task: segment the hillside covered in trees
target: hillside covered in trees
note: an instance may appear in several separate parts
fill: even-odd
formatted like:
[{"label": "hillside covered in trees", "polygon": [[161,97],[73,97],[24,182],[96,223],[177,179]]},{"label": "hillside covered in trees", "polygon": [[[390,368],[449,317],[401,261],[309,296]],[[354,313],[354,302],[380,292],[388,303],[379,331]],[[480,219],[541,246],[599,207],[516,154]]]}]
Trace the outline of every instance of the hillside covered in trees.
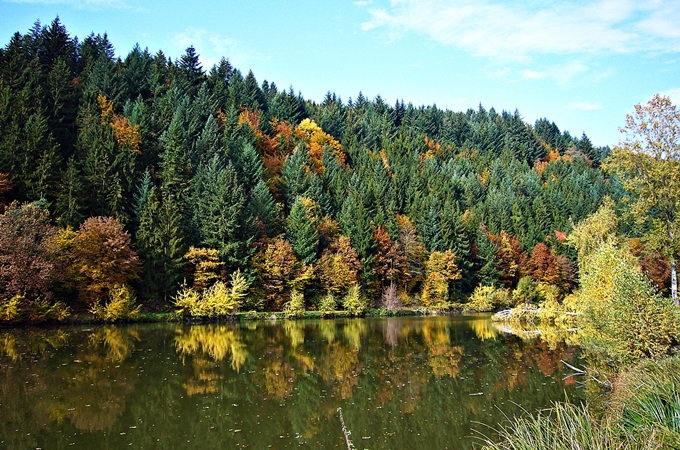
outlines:
[{"label": "hillside covered in trees", "polygon": [[[419,306],[441,308],[465,304],[477,285],[516,288],[521,279],[557,286],[564,295],[576,284],[575,251],[563,242],[573,225],[598,210],[605,197],[622,198],[622,186],[599,170],[608,148],[594,148],[585,134],[576,138],[545,118],[528,125],[519,114],[479,107],[464,112],[365,98],[361,93],[346,102],[329,92],[320,104],[232,67],[226,58],[210,69],[202,69],[194,47],[176,60],[135,47],[123,58],[117,58],[106,35],[92,34],[79,41],[57,19],[45,26],[38,23],[25,34],[16,33],[0,53],[0,209],[0,293],[5,315],[31,310],[48,311],[56,298],[76,306],[133,294],[148,307],[163,309],[223,289],[235,302],[229,310],[281,310],[292,305],[304,309]],[[660,269],[654,282],[663,287],[669,274]]]}]

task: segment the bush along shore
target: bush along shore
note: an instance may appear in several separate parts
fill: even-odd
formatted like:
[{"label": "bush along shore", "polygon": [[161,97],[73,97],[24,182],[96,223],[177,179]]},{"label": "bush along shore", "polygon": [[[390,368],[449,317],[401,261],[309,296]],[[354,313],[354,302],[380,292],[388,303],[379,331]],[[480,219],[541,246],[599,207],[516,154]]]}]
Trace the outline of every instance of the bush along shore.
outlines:
[{"label": "bush along shore", "polygon": [[630,242],[618,235],[618,219],[610,204],[604,204],[595,215],[576,226],[569,239],[577,250],[581,277],[579,290],[556,303],[544,300],[538,304],[526,303],[495,314],[493,320],[511,325],[533,323],[574,326],[578,328],[578,343],[587,351],[590,367],[576,370],[587,382],[606,388],[606,395],[592,404],[579,405],[557,404],[545,411],[513,419],[494,431],[495,436],[483,438],[485,449],[659,449],[680,448],[680,359],[677,355],[680,338],[680,311],[671,298],[662,296],[641,268],[632,251]]}]

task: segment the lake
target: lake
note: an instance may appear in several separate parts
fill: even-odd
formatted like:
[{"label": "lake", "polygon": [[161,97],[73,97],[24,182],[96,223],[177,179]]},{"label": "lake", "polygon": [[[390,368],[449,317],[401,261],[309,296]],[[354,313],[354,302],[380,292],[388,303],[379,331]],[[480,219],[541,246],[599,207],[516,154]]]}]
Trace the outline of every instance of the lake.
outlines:
[{"label": "lake", "polygon": [[561,360],[579,366],[579,349],[558,340],[523,339],[497,330],[486,315],[472,316],[406,317],[195,325],[167,324],[14,329],[0,330],[0,447],[15,448],[255,448],[347,448],[339,408],[356,449],[471,448],[480,443],[479,433],[492,434],[491,428],[508,417],[550,406],[553,401],[580,401],[585,395]]}]

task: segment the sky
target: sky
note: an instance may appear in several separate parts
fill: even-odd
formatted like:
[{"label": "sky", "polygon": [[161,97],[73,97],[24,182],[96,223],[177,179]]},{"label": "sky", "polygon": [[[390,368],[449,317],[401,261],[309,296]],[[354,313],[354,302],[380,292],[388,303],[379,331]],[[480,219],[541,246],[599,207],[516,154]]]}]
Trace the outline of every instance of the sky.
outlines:
[{"label": "sky", "polygon": [[245,74],[251,69],[260,83],[266,79],[284,90],[291,87],[305,98],[319,102],[330,90],[346,101],[361,93],[370,100],[379,95],[391,105],[400,100],[417,106],[434,104],[443,109],[462,111],[480,106],[519,113],[528,124],[544,117],[578,138],[585,132],[596,146],[616,146],[620,137],[619,129],[635,104],[646,103],[656,92],[667,96],[680,105],[680,0],[303,0],[294,2],[279,0],[224,1],[180,2],[172,0],[0,0],[0,45],[6,46],[14,32],[26,33],[38,19],[47,26],[57,15],[70,34],[82,39],[91,33],[107,33],[117,55],[124,58],[136,44],[154,53],[160,50],[173,59],[180,57],[188,46],[194,45],[206,70],[224,57]]}]

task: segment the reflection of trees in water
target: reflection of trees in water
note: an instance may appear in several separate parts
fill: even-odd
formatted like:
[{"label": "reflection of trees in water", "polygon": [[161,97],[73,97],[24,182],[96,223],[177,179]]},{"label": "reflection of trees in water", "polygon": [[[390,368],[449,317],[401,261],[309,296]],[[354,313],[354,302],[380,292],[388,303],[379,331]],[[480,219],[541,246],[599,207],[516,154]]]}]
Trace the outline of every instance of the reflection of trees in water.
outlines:
[{"label": "reflection of trees in water", "polygon": [[382,333],[384,342],[390,346],[395,347],[399,345],[399,340],[407,335],[410,328],[403,326],[403,322],[399,319],[395,318],[387,318],[382,329]]},{"label": "reflection of trees in water", "polygon": [[59,395],[45,401],[41,406],[54,418],[68,418],[77,429],[90,432],[108,430],[125,410],[128,397],[134,390],[137,373],[137,365],[127,361],[140,339],[138,334],[134,328],[103,327],[89,334],[87,339],[88,345],[77,348],[76,357],[71,364],[62,365],[55,376],[63,380]]},{"label": "reflection of trees in water", "polygon": [[501,333],[514,335],[525,341],[533,341],[538,339],[548,344],[550,349],[555,349],[560,343],[564,343],[568,345],[577,346],[581,344],[581,332],[575,329],[546,324],[537,323],[513,322],[493,322],[492,325],[497,331]]},{"label": "reflection of trees in water", "polygon": [[109,429],[125,410],[127,399],[134,389],[137,376],[137,366],[128,359],[139,336],[131,328],[98,328],[83,337],[80,331],[50,330],[10,333],[1,336],[2,352],[16,363],[10,366],[0,362],[0,402],[3,412],[3,419],[0,434],[4,438],[21,436],[15,429],[30,430],[21,441],[8,445],[13,448],[40,447],[30,436],[36,436],[41,429],[49,429],[68,422],[80,432],[95,432]]},{"label": "reflection of trees in water", "polygon": [[343,333],[345,338],[350,345],[357,350],[357,351],[361,349],[361,340],[362,336],[366,335],[368,331],[368,327],[365,320],[349,320],[344,322]]},{"label": "reflection of trees in water", "polygon": [[321,337],[324,341],[328,343],[332,343],[336,339],[337,327],[335,321],[329,320],[321,320],[317,328]]},{"label": "reflection of trees in water", "polygon": [[208,356],[215,361],[222,361],[229,355],[232,369],[238,373],[248,357],[248,349],[241,339],[241,331],[234,326],[228,325],[203,325],[201,326],[193,326],[187,329],[179,330],[175,338],[175,345],[177,352],[184,356],[203,354]]},{"label": "reflection of trees in water", "polygon": [[98,348],[100,344],[106,349],[106,357],[110,360],[116,362],[121,362],[127,359],[134,348],[136,343],[140,341],[139,335],[134,329],[128,328],[122,328],[114,326],[108,326],[98,329],[89,335],[89,340],[93,348]]},{"label": "reflection of trees in water", "polygon": [[474,316],[466,319],[466,324],[474,331],[477,338],[483,341],[487,339],[496,339],[498,332],[491,322],[487,316],[480,316],[476,317]]},{"label": "reflection of trees in water", "polygon": [[215,362],[220,362],[229,357],[230,366],[235,372],[239,373],[249,354],[247,347],[242,340],[242,331],[233,325],[218,325],[213,324],[193,326],[187,329],[179,329],[175,337],[175,349],[183,357],[191,356],[191,365],[194,373],[182,385],[188,395],[209,394],[218,392],[220,381],[224,379],[224,375]]},{"label": "reflection of trees in water", "polygon": [[[154,438],[189,437],[196,446],[214,446],[216,442],[265,447],[281,435],[300,434],[309,445],[330,446],[329,440],[337,431],[337,407],[341,405],[357,436],[396,432],[395,438],[387,437],[374,447],[411,448],[426,436],[431,447],[446,447],[441,430],[469,435],[470,421],[492,421],[503,414],[489,405],[499,405],[508,415],[520,409],[511,402],[517,402],[527,408],[542,407],[564,395],[559,359],[573,361],[577,350],[562,343],[552,344],[537,340],[525,341],[501,333],[491,340],[490,326],[478,319],[440,317],[269,323],[250,323],[248,327],[219,324],[185,327],[177,326],[157,327],[158,333],[147,332],[145,328],[115,327],[95,328],[91,333],[73,332],[62,346],[65,352],[51,350],[48,344],[25,344],[18,334],[1,335],[0,361],[0,401],[7,423],[0,425],[0,435],[29,425],[31,430],[72,425],[82,432],[107,432],[111,437],[126,429],[123,418],[135,417],[148,424],[144,438],[135,442],[147,448],[157,445]],[[54,357],[21,357],[22,348],[45,346]],[[38,447],[42,443],[26,439],[15,442],[15,448]],[[230,427],[244,430],[238,436],[224,437]],[[221,432],[217,442],[208,427]],[[143,342],[146,351],[134,351]]]},{"label": "reflection of trees in water", "polygon": [[[364,367],[359,361],[359,350],[353,345],[348,346],[345,342],[337,340],[325,347],[317,358],[315,366],[317,375],[323,380],[331,395],[335,395],[344,398],[348,398],[352,396],[352,391],[359,381],[359,375]],[[357,336],[353,333],[358,329],[354,328],[350,336]]]},{"label": "reflection of trees in water", "polygon": [[305,327],[303,323],[299,321],[293,320],[289,320],[284,322],[283,327],[286,335],[290,341],[292,347],[294,348],[301,344],[303,344],[305,340]]},{"label": "reflection of trees in water", "polygon": [[68,334],[63,330],[52,330],[30,329],[17,332],[4,331],[0,333],[0,357],[4,355],[9,358],[14,362],[21,360],[23,355],[30,354],[37,354],[41,355],[45,352],[57,349],[61,347],[67,342]]}]

